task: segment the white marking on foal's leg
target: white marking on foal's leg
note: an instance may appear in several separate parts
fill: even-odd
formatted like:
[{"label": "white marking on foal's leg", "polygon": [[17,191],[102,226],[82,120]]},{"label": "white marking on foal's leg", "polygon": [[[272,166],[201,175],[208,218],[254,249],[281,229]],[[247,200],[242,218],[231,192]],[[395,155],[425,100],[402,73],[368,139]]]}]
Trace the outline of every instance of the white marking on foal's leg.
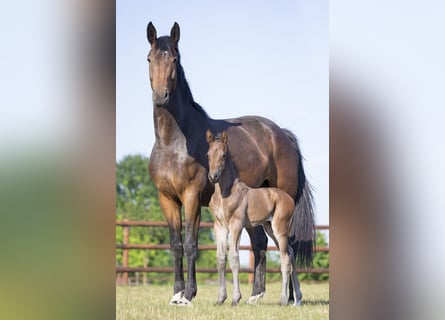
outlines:
[{"label": "white marking on foal's leg", "polygon": [[264,294],[264,292],[261,292],[260,294],[253,296],[249,297],[246,302],[246,304],[250,304],[253,305],[257,304],[260,299],[263,298]]}]

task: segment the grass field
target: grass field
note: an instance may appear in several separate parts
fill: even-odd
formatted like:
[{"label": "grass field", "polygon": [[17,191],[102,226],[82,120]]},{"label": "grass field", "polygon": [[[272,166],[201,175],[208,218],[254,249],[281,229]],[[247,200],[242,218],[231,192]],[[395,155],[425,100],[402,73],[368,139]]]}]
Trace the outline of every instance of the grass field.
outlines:
[{"label": "grass field", "polygon": [[116,289],[116,319],[120,320],[143,319],[191,319],[195,320],[210,319],[214,320],[221,319],[253,319],[257,320],[264,319],[329,319],[329,283],[302,283],[303,300],[301,307],[294,307],[290,306],[282,307],[278,305],[281,283],[267,283],[266,294],[259,304],[254,306],[244,304],[251,291],[251,285],[241,284],[241,292],[243,296],[238,307],[230,307],[232,286],[228,286],[228,298],[223,306],[215,306],[218,286],[211,284],[199,284],[197,297],[193,300],[193,307],[184,307],[170,306],[169,301],[173,293],[173,287],[169,285],[119,286]]}]

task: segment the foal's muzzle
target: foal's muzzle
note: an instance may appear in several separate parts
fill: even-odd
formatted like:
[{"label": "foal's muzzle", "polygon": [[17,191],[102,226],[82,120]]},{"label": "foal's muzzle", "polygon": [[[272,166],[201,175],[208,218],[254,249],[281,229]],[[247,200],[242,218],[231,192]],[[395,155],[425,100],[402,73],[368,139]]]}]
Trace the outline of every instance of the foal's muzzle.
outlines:
[{"label": "foal's muzzle", "polygon": [[158,107],[164,107],[168,104],[169,100],[169,93],[168,89],[163,89],[165,90],[160,93],[157,93],[159,92],[155,90],[154,89],[152,94],[153,104]]},{"label": "foal's muzzle", "polygon": [[218,172],[214,173],[209,172],[208,175],[209,181],[214,184],[215,184],[219,181],[220,175],[221,174],[218,170]]}]

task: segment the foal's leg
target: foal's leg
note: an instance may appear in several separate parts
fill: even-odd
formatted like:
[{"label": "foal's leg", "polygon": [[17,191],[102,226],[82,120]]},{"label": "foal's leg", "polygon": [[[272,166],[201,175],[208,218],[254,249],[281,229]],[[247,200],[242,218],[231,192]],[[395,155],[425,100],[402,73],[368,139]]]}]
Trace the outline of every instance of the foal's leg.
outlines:
[{"label": "foal's leg", "polygon": [[229,260],[232,271],[233,279],[233,287],[232,306],[236,306],[241,298],[241,294],[239,284],[239,280],[238,275],[240,266],[239,255],[239,249],[240,237],[242,229],[242,224],[238,221],[231,221],[230,226],[229,225],[231,236],[230,234],[230,239]]},{"label": "foal's leg", "polygon": [[266,231],[273,240],[278,248],[280,253],[280,259],[282,278],[282,287],[280,301],[280,305],[284,306],[288,304],[288,292],[287,288],[289,283],[289,276],[291,272],[291,263],[289,255],[287,251],[288,244],[287,233],[282,231],[287,229],[276,226],[272,221],[272,225],[269,223],[265,223],[263,226]]},{"label": "foal's leg", "polygon": [[217,260],[217,266],[219,277],[219,290],[218,295],[217,304],[223,304],[227,297],[226,282],[226,258],[228,229],[227,225],[220,223],[222,222],[215,221],[214,228],[215,233],[217,250],[216,254]]},{"label": "foal's leg", "polygon": [[290,258],[287,252],[287,236],[280,236],[278,237],[278,241],[280,244],[280,260],[281,264],[282,282],[282,290],[281,294],[280,303],[283,307],[284,306],[288,304],[288,290],[287,290],[289,282],[289,277],[291,270],[291,265]]},{"label": "foal's leg", "polygon": [[252,248],[254,255],[254,283],[252,293],[246,302],[249,304],[256,304],[263,296],[265,292],[266,261],[266,254],[268,239],[261,225],[256,227],[247,229],[250,239]]},{"label": "foal's leg", "polygon": [[173,305],[177,305],[183,296],[185,288],[183,269],[183,247],[181,231],[181,227],[182,221],[181,222],[180,204],[163,195],[162,193],[159,193],[159,198],[160,206],[163,212],[169,227],[170,235],[170,244],[173,257],[175,279],[174,284],[174,294],[170,302]]}]

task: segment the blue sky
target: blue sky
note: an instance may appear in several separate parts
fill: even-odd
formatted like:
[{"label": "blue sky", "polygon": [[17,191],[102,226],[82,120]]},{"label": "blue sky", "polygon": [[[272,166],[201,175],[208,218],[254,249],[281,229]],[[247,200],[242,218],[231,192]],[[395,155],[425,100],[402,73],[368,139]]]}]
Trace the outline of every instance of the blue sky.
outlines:
[{"label": "blue sky", "polygon": [[315,190],[317,224],[329,224],[328,203],[328,161],[329,157],[328,116],[329,47],[328,38],[328,1],[287,1],[278,3],[270,1],[221,1],[217,2],[195,1],[191,4],[179,1],[117,1],[117,61],[116,158],[117,162],[128,154],[142,154],[149,157],[154,141],[151,97],[146,56],[150,47],[146,39],[146,27],[149,20],[154,23],[159,36],[169,34],[174,21],[179,23],[181,30],[179,47],[186,76],[196,101],[201,104],[212,118],[228,118],[245,115],[257,115],[269,118],[280,126],[292,130],[299,139],[305,160],[305,171]]}]

